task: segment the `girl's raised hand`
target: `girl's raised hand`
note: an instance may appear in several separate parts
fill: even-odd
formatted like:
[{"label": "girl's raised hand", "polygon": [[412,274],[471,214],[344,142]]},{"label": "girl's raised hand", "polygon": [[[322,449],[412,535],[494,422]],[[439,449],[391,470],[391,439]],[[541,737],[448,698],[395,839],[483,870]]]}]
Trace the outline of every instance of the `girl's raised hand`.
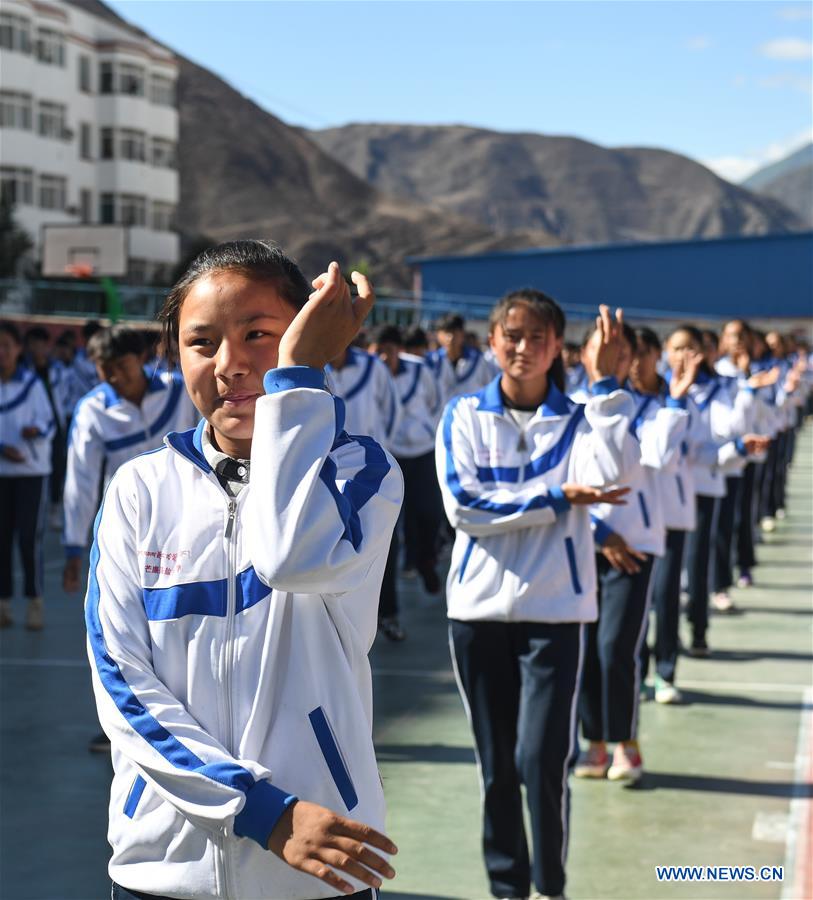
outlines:
[{"label": "girl's raised hand", "polygon": [[680,363],[674,368],[669,387],[671,398],[678,399],[684,397],[694,383],[703,360],[703,355],[698,351],[689,350],[680,357]]},{"label": "girl's raised hand", "polygon": [[615,322],[612,318],[609,307],[605,305],[599,305],[599,315],[596,319],[596,334],[588,346],[588,352],[591,357],[591,367],[594,378],[598,380],[615,375],[621,346],[623,322],[623,309],[616,309]]},{"label": "girl's raised hand", "polygon": [[329,360],[341,355],[356,335],[375,301],[374,293],[369,281],[363,274],[353,271],[351,279],[358,289],[358,297],[354,298],[337,262],[331,262],[327,272],[323,273],[312,282],[314,289],[307,302],[297,314],[280,341],[278,367],[301,365],[322,369]]}]

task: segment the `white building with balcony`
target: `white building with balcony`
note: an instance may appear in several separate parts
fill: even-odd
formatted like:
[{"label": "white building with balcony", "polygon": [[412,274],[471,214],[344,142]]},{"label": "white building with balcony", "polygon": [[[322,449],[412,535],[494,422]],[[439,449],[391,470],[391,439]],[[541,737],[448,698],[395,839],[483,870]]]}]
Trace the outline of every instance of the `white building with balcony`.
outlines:
[{"label": "white building with balcony", "polygon": [[179,237],[173,229],[179,190],[177,155],[179,120],[176,104],[177,61],[169,50],[129,29],[57,0],[4,0],[0,12],[0,172],[2,195],[13,202],[16,222],[30,233],[39,256],[43,224],[117,224],[129,227],[129,280],[138,283],[167,280],[179,257]]}]

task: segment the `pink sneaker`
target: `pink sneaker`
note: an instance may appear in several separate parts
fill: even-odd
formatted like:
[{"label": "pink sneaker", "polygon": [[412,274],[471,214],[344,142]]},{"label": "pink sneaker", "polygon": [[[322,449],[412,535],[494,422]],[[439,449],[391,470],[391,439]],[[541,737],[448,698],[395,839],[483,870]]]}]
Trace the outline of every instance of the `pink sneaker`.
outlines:
[{"label": "pink sneaker", "polygon": [[617,744],[613,756],[613,761],[607,772],[607,779],[614,781],[638,782],[643,773],[643,764],[640,752],[632,745]]},{"label": "pink sneaker", "polygon": [[573,771],[574,777],[603,779],[607,773],[610,763],[609,757],[605,747],[591,746],[586,750],[581,753]]}]

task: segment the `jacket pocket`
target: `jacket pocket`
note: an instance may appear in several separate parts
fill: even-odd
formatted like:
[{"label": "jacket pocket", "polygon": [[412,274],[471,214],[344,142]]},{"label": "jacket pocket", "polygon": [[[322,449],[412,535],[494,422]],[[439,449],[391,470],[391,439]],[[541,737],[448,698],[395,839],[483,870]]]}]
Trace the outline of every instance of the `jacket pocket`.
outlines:
[{"label": "jacket pocket", "polygon": [[645,528],[650,528],[650,518],[645,498],[642,492],[638,490],[637,494],[642,517]]},{"label": "jacket pocket", "polygon": [[141,775],[137,775],[133,782],[124,805],[123,811],[126,816],[132,819],[142,795],[146,784],[145,780]]},{"label": "jacket pocket", "polygon": [[352,810],[358,803],[358,798],[353,784],[333,731],[322,708],[318,707],[309,713],[309,719],[316,738],[323,756],[336,786],[348,811]]},{"label": "jacket pocket", "polygon": [[573,589],[576,594],[581,594],[582,590],[578,576],[575,550],[572,537],[569,536],[565,538],[565,546]]},{"label": "jacket pocket", "polygon": [[462,583],[469,561],[472,551],[477,540],[475,537],[469,537],[469,541],[464,552],[459,572],[458,582]]}]

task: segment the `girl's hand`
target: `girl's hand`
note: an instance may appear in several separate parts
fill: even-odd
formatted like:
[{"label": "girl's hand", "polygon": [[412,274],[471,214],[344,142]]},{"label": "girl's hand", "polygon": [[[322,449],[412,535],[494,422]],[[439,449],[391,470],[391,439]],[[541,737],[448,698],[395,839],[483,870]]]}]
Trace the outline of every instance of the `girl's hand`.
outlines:
[{"label": "girl's hand", "polygon": [[388,879],[394,878],[395,872],[385,859],[372,851],[368,845],[375,847],[388,854],[397,854],[397,847],[382,834],[366,825],[339,815],[324,807],[300,800],[291,805],[282,815],[269,837],[268,848],[292,867],[322,880],[339,893],[353,893],[356,889],[336,872],[342,872],[378,890],[382,882],[381,876]]},{"label": "girl's hand", "polygon": [[630,487],[600,488],[571,483],[561,485],[562,492],[571,505],[589,505],[602,503],[614,505],[626,505],[626,496],[630,491]]},{"label": "girl's hand", "polygon": [[756,373],[749,378],[747,383],[752,388],[756,389],[771,386],[777,382],[781,373],[780,368],[775,366],[769,370]]},{"label": "girl's hand", "polygon": [[749,456],[759,455],[768,451],[771,441],[770,437],[753,434],[747,434],[743,436],[743,443]]},{"label": "girl's hand", "polygon": [[4,458],[12,462],[20,463],[25,461],[25,457],[21,451],[17,447],[9,445],[3,445],[1,452]]},{"label": "girl's hand", "polygon": [[280,342],[278,367],[297,366],[309,366],[322,369],[330,360],[341,355],[353,340],[374,303],[375,299],[372,287],[365,276],[355,271],[351,273],[351,278],[358,290],[358,298],[353,298],[337,262],[331,262],[327,272],[322,274],[312,282],[314,289],[307,302],[298,313],[287,329]]},{"label": "girl's hand", "polygon": [[599,308],[599,315],[596,319],[596,332],[586,348],[591,372],[594,380],[598,380],[615,375],[621,346],[623,319],[623,310],[617,308],[615,322],[611,317],[609,307],[602,304]]},{"label": "girl's hand", "polygon": [[742,351],[735,355],[734,362],[737,368],[743,373],[747,375],[749,374],[751,359],[747,351]]},{"label": "girl's hand", "polygon": [[21,431],[21,436],[25,439],[32,439],[40,436],[41,433],[39,428],[35,426],[25,426]]},{"label": "girl's hand", "polygon": [[605,541],[601,548],[602,553],[614,569],[632,575],[640,572],[639,561],[646,561],[646,555],[629,546],[619,534],[613,532]]},{"label": "girl's hand", "polygon": [[672,378],[669,387],[671,398],[679,399],[687,395],[690,388],[695,381],[698,372],[703,361],[703,354],[697,351],[689,350],[679,357],[678,363],[673,370]]}]

